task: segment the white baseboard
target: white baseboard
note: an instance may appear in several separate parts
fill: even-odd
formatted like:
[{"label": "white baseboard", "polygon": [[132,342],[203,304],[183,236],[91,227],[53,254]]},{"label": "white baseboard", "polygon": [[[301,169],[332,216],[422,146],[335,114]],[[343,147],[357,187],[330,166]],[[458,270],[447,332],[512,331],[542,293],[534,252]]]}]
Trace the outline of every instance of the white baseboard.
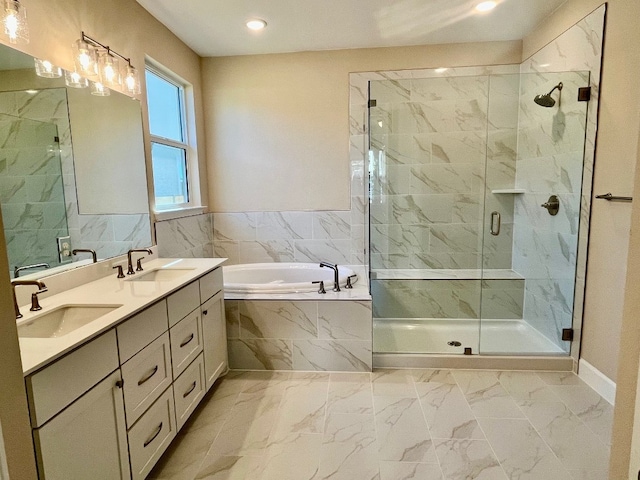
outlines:
[{"label": "white baseboard", "polygon": [[583,359],[579,359],[578,375],[582,380],[599,394],[613,406],[615,402],[616,386],[615,382],[614,382],[593,366]]}]

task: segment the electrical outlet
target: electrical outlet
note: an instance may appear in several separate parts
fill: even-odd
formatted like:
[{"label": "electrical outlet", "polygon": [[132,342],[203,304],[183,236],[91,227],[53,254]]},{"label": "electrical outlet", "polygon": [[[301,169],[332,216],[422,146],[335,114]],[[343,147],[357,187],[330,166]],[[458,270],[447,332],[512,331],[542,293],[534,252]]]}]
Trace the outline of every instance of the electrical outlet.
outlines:
[{"label": "electrical outlet", "polygon": [[72,250],[70,236],[64,236],[62,237],[57,237],[58,251],[58,256],[60,264],[72,262]]}]

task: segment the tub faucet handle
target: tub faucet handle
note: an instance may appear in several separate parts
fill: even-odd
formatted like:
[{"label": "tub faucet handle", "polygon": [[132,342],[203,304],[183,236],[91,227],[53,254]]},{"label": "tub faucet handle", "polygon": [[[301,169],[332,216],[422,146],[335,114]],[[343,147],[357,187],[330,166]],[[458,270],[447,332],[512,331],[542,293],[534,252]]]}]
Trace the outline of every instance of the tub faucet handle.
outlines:
[{"label": "tub faucet handle", "polygon": [[326,291],[324,285],[324,281],[313,281],[312,284],[319,284],[319,288],[318,293],[321,294],[326,294]]},{"label": "tub faucet handle", "polygon": [[353,275],[349,276],[348,275],[346,284],[345,289],[352,289],[353,287],[351,280],[353,278],[357,278],[357,275],[355,274]]}]

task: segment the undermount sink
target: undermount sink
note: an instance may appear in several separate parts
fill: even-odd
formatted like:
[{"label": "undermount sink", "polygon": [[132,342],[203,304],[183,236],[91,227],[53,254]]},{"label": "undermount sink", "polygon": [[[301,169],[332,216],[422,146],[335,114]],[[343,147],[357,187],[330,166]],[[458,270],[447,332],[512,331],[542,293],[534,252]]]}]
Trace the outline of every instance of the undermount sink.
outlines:
[{"label": "undermount sink", "polygon": [[18,325],[18,336],[26,338],[55,338],[64,336],[89,323],[105,315],[122,306],[123,305],[65,305],[43,314]]},{"label": "undermount sink", "polygon": [[128,279],[131,281],[144,281],[155,282],[170,281],[180,277],[194,270],[193,268],[160,268],[141,273],[137,273]]}]

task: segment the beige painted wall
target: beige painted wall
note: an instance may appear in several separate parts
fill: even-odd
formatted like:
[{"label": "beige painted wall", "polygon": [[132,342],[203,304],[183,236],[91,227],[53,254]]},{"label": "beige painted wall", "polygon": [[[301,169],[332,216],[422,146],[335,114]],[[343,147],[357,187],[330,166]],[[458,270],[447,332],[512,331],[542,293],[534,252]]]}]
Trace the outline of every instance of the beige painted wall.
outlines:
[{"label": "beige painted wall", "polygon": [[6,254],[4,230],[0,214],[0,326],[0,366],[0,420],[9,475],[10,479],[21,479],[28,480],[36,478],[36,471],[28,410],[22,370],[15,318],[8,272],[9,268]]},{"label": "beige painted wall", "polygon": [[[640,309],[640,297],[636,287],[640,282],[640,209],[636,201],[632,205],[597,201],[593,202],[582,343],[582,357],[617,383],[617,389],[610,480],[627,479],[639,362],[640,326],[637,320],[637,313]],[[630,45],[640,45],[640,31],[637,27],[637,20],[640,16],[640,3],[636,0],[610,0],[608,4],[600,104],[599,125],[594,176],[594,194],[610,192],[619,195],[640,195],[640,172],[636,165],[640,156],[638,145],[640,126],[640,98],[629,94],[629,88],[637,83],[640,73],[640,53]],[[523,42],[524,57],[528,56],[602,3],[597,0],[569,0],[552,18]],[[634,286],[626,290],[625,285]]]},{"label": "beige painted wall", "polygon": [[304,210],[348,210],[350,206],[349,175],[349,72],[424,68],[519,63],[521,58],[521,42],[493,42],[489,43],[347,50],[250,56],[208,58],[202,60],[204,109],[206,118],[209,197],[211,210],[217,212]]},{"label": "beige painted wall", "polygon": [[[134,65],[142,70],[146,54],[169,68],[193,85],[196,116],[196,125],[199,139],[199,155],[201,178],[199,187],[206,194],[206,165],[204,159],[204,141],[199,57],[133,0],[24,0],[27,7],[31,40],[29,44],[18,48],[22,51],[33,56],[47,59],[67,69],[72,69],[71,45],[83,31],[126,56],[130,56]],[[0,274],[0,321],[3,325],[0,336],[0,411],[10,475],[12,479],[29,480],[36,477],[35,466],[15,324],[12,313],[11,293],[8,275]],[[0,227],[0,272],[8,272],[5,241]],[[148,123],[146,115],[146,101],[144,94],[140,97],[143,105],[143,126],[146,145],[148,145]],[[150,164],[149,149],[145,147],[148,165]]]}]

